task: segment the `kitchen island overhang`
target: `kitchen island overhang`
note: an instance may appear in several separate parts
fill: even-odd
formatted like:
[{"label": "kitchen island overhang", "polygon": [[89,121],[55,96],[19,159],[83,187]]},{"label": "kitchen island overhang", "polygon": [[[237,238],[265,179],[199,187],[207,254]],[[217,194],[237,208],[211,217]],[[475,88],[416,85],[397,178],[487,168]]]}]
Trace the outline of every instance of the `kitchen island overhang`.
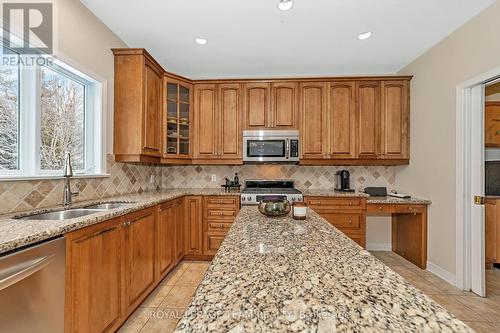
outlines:
[{"label": "kitchen island overhang", "polygon": [[243,207],[209,268],[192,301],[178,325],[175,332],[197,332],[206,331],[229,332],[407,332],[473,332],[470,328],[347,237],[312,210],[306,221],[297,221],[288,216],[277,218],[269,218],[259,213],[256,207]]}]

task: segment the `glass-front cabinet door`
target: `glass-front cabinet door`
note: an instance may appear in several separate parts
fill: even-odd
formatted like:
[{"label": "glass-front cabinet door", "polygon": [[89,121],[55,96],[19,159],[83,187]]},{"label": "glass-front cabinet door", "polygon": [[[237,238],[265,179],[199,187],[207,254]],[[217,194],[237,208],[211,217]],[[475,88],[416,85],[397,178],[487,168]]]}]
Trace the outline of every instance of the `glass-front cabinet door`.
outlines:
[{"label": "glass-front cabinet door", "polygon": [[189,158],[191,150],[190,130],[191,118],[191,85],[189,84],[166,77],[165,83],[166,99],[166,115],[165,124],[166,132],[164,135],[164,149],[163,156],[166,158]]}]

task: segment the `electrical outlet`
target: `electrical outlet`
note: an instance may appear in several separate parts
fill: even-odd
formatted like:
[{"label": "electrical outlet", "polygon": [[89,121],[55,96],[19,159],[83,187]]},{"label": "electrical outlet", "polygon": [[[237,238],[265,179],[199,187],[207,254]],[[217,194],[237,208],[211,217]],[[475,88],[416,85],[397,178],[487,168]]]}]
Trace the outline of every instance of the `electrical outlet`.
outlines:
[{"label": "electrical outlet", "polygon": [[217,177],[216,174],[212,174],[211,176],[211,180],[212,182],[216,182],[217,181]]},{"label": "electrical outlet", "polygon": [[150,184],[154,184],[155,182],[155,177],[156,179],[155,175],[151,174],[153,175],[150,175],[150,181],[149,179],[150,183]]}]

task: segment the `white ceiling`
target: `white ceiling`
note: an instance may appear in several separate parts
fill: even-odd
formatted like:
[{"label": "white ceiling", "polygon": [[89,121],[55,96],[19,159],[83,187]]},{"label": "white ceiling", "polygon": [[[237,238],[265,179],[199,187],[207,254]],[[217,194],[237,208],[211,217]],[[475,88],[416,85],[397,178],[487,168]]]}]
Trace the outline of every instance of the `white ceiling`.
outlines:
[{"label": "white ceiling", "polygon": [[[395,73],[495,1],[491,0],[294,0],[294,6],[289,12],[282,12],[277,7],[277,0],[80,0],[130,47],[144,47],[169,71],[192,78],[277,77],[341,75]],[[373,31],[373,38],[363,41],[357,39],[358,33]],[[204,36],[209,42],[203,47],[194,42],[195,36]]]}]

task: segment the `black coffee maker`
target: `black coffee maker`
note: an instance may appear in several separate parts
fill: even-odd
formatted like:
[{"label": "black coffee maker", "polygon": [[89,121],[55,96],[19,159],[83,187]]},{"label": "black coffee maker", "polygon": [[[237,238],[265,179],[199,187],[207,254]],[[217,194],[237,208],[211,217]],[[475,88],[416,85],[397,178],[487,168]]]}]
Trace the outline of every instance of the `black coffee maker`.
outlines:
[{"label": "black coffee maker", "polygon": [[355,192],[353,191],[355,190],[350,188],[350,175],[349,171],[345,170],[341,170],[337,172],[336,173],[336,185],[335,190],[341,192]]}]

